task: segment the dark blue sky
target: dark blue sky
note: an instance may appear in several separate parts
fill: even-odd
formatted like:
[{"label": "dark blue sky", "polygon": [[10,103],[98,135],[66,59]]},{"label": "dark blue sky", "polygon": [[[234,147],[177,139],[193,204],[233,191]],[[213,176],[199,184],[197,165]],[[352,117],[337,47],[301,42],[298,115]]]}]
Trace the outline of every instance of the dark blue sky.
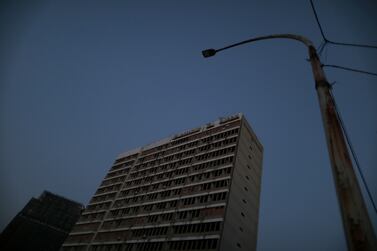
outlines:
[{"label": "dark blue sky", "polygon": [[[238,112],[244,113],[264,146],[264,159],[258,243],[258,250],[345,250],[345,243],[314,84],[305,46],[293,41],[281,40],[263,41],[227,51],[209,59],[201,58],[201,50],[210,47],[217,48],[256,36],[278,33],[294,33],[306,36],[319,46],[321,38],[309,1],[261,1],[139,1],[2,1],[0,12],[0,119],[0,197],[0,230],[8,223],[32,196],[37,196],[45,189],[86,204],[119,153],[147,144],[168,136]],[[377,78],[335,69],[326,69],[329,82],[335,81],[334,94],[373,195],[377,201]],[[315,4],[326,34],[330,39],[347,42],[377,44],[377,1],[334,1],[316,0]],[[322,54],[322,62],[373,71],[377,69],[377,50],[330,46]],[[377,216],[371,210],[370,215],[376,228]]]}]

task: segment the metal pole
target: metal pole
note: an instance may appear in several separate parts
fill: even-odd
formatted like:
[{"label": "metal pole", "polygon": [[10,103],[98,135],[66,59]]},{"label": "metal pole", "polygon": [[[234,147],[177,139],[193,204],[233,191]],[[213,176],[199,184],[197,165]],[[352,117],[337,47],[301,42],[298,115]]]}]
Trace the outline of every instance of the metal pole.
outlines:
[{"label": "metal pole", "polygon": [[349,153],[335,108],[333,100],[330,91],[331,86],[329,84],[322,69],[321,64],[315,49],[313,46],[308,46],[309,50],[310,60],[313,72],[324,127],[334,180],[338,199],[345,233],[349,251],[377,251],[377,243],[373,228],[366,208]]},{"label": "metal pole", "polygon": [[293,34],[274,34],[266,36],[256,37],[218,49],[210,49],[202,51],[203,57],[210,57],[221,51],[248,43],[263,40],[280,38],[296,40],[305,44],[309,51],[310,60],[315,81],[326,138],[337,195],[343,223],[344,230],[349,251],[377,251],[377,241],[365,204],[358,182],[340,124],[332,97],[330,93],[330,86],[321,67],[321,63],[312,42],[305,37]]}]

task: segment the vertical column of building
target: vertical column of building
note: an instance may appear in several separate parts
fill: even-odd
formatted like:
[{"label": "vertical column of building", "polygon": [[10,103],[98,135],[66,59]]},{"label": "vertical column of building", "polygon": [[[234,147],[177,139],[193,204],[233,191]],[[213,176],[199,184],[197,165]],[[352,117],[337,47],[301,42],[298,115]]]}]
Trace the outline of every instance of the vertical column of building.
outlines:
[{"label": "vertical column of building", "polygon": [[[171,217],[169,216],[168,228],[167,233],[161,247],[161,250],[169,250],[170,246],[169,243],[174,237],[174,228],[172,227],[178,220],[176,216],[178,213],[179,203],[183,194],[185,193],[183,186],[176,186],[176,193],[175,200],[173,200],[173,204],[171,208],[170,208],[168,212]],[[176,183],[176,177],[181,174],[187,175],[182,182],[186,182],[187,180],[188,172],[185,173],[185,169],[179,168],[185,166],[185,164],[191,164],[191,159],[185,158],[184,154],[180,154],[178,153],[187,147],[179,146],[173,148],[172,153],[177,153],[179,154],[175,154],[175,158],[179,161],[174,161],[172,165],[174,172],[169,172],[169,185]],[[169,194],[171,190],[166,190],[165,193]],[[172,142],[171,145],[173,146],[177,144]],[[159,250],[158,248],[154,250]]]},{"label": "vertical column of building", "polygon": [[229,197],[227,205],[223,234],[220,246],[220,251],[235,250],[256,250],[259,205],[260,189],[261,185],[262,159],[263,148],[245,119],[243,119],[240,134],[232,178]]},{"label": "vertical column of building", "polygon": [[[146,233],[153,231],[154,236],[166,233],[166,228],[159,226],[154,228],[152,224],[157,218],[153,211],[155,206],[159,209],[163,208],[161,203],[155,205],[152,201],[158,200],[159,193],[155,192],[161,189],[161,185],[166,186],[168,181],[163,183],[154,181],[164,178],[164,169],[168,168],[168,164],[161,164],[162,158],[157,151],[161,150],[161,146],[154,149],[149,149],[142,152],[135,166],[126,180],[125,185],[110,211],[111,213],[104,226],[107,226],[101,232],[101,242],[92,243],[93,250],[117,250],[120,248],[130,250],[137,248],[141,245],[148,247],[154,246],[159,247],[161,243],[150,243],[150,234]],[[164,217],[169,214],[163,214]],[[160,173],[158,168],[161,168]]]},{"label": "vertical column of building", "polygon": [[137,157],[137,154],[134,154],[117,159],[102,182],[78,221],[65,241],[62,248],[63,251],[70,250],[75,251],[88,250],[90,243],[92,243],[97,234],[98,229],[103,225],[106,215],[111,207],[121,187],[123,186],[127,176]]},{"label": "vertical column of building", "polygon": [[[94,250],[92,251],[98,250],[101,244],[108,239],[108,235],[115,235],[117,243],[113,246],[113,250],[119,250],[121,246],[121,243],[119,243],[122,239],[122,232],[117,232],[116,234],[108,233],[107,230],[108,226],[104,224],[108,223],[106,220],[113,217],[113,213],[111,209],[117,207],[116,203],[124,187],[127,187],[127,182],[129,173],[132,172],[139,160],[140,153],[134,153],[136,154],[127,155],[116,160],[116,164],[124,163],[125,165],[123,166],[125,175],[124,174],[125,179],[122,184],[113,189],[116,190],[115,195],[105,213],[104,220],[100,224],[93,236],[88,246],[87,250]],[[139,152],[138,150],[135,152]]]},{"label": "vertical column of building", "polygon": [[238,132],[239,121],[231,120],[234,122],[211,125],[200,133],[200,139],[196,141],[196,154],[194,158],[194,162],[190,167],[187,177],[189,182],[182,187],[182,194],[178,208],[177,221],[173,224],[174,234],[173,238],[169,239],[169,250],[217,250],[220,237],[220,232],[223,220],[225,204],[230,178],[230,173],[232,166]]},{"label": "vertical column of building", "polygon": [[[185,208],[183,202],[187,195],[191,194],[193,186],[188,185],[192,182],[191,178],[192,170],[192,166],[195,161],[195,156],[197,152],[197,147],[201,133],[194,134],[190,136],[181,138],[176,138],[173,144],[177,146],[178,151],[176,156],[180,159],[178,160],[174,178],[175,177],[178,178],[176,183],[180,192],[178,195],[177,200],[176,206],[174,209],[174,213],[170,225],[169,233],[164,244],[164,248],[167,250],[171,250],[172,247],[177,239],[177,228],[182,225],[182,220],[185,219],[182,213]],[[189,218],[191,216],[186,216]],[[190,219],[185,220],[189,221]]]}]

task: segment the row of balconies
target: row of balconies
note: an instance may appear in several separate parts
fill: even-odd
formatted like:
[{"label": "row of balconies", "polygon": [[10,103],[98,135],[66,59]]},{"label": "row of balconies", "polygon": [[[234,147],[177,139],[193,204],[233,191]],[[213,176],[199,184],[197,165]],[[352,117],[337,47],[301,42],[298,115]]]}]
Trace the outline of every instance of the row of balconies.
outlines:
[{"label": "row of balconies", "polygon": [[137,158],[138,154],[139,153],[134,153],[134,154],[120,158],[118,158],[115,162],[115,164],[121,163],[131,160],[135,160]]},{"label": "row of balconies", "polygon": [[[166,192],[171,191],[172,195],[181,195],[181,193],[186,194],[192,192],[196,190],[207,190],[209,189],[209,185],[208,180],[204,180],[205,176],[201,176],[203,179],[203,181],[199,181],[195,183],[191,182],[182,186],[177,186],[179,187],[174,186],[168,187],[163,182],[163,186],[161,188],[160,186],[161,183],[159,183],[152,185],[135,188],[130,190],[126,190],[122,191],[118,198],[132,198],[136,196],[143,195],[147,195],[158,192]],[[210,182],[216,181],[224,179],[224,176],[223,178],[219,178],[211,180]],[[226,179],[230,177],[225,177],[225,178]],[[194,186],[198,186],[199,187],[194,187]],[[160,187],[161,189],[159,190]]]},{"label": "row of balconies", "polygon": [[211,172],[216,172],[214,167],[213,169],[207,170],[200,170],[186,174],[177,176],[173,176],[172,178],[166,178],[162,180],[158,180],[156,181],[152,180],[148,182],[141,179],[133,181],[129,181],[129,183],[126,183],[121,193],[121,197],[126,196],[129,194],[134,194],[151,190],[156,190],[160,188],[165,189],[178,185],[183,186],[186,180],[186,184],[202,181],[204,178],[209,179],[211,176]]},{"label": "row of balconies", "polygon": [[193,206],[208,205],[216,203],[224,202],[226,198],[227,192],[227,188],[224,192],[220,191],[216,191],[216,193],[208,193],[201,195],[196,193],[195,197],[190,197],[171,199],[169,200],[146,204],[132,205],[134,206],[117,209],[111,209],[106,218],[111,219],[121,218],[132,215],[137,215],[139,214],[155,212],[167,210],[187,208]]},{"label": "row of balconies", "polygon": [[[200,161],[204,161],[233,153],[234,153],[235,149],[235,145],[230,147],[208,153],[202,155],[196,156],[196,159]],[[155,174],[156,175],[152,175],[145,177],[133,180],[127,181],[125,185],[126,188],[133,187],[133,186],[138,187],[144,184],[149,183],[153,183],[154,180],[155,182],[158,176]],[[176,170],[172,170],[170,171],[166,171],[164,172],[162,177],[165,178],[165,182],[166,181],[172,177],[175,171]],[[157,182],[164,182],[164,180],[160,180]],[[176,179],[179,177],[175,177]]]},{"label": "row of balconies", "polygon": [[[146,160],[141,158],[140,160],[139,158],[138,164],[135,165],[134,170],[139,171],[154,165],[169,162],[173,160],[180,159],[186,156],[192,155],[194,154],[193,150],[197,151],[198,147],[196,146],[192,148],[183,152],[183,151],[176,152],[178,151],[176,151],[172,153],[165,153],[162,157],[158,158],[157,159],[152,156],[147,159],[151,161],[145,162]],[[237,128],[226,131],[219,134],[210,136],[208,137],[203,141],[203,139],[201,140],[204,145],[208,145],[208,143],[214,140],[218,140],[223,141],[223,139],[234,135],[238,134],[239,129],[237,126]]]},{"label": "row of balconies", "polygon": [[[189,186],[186,186],[179,190],[180,191],[169,189],[171,190],[161,190],[154,192],[154,191],[147,194],[140,194],[131,196],[127,196],[127,197],[123,199],[118,199],[121,197],[119,196],[114,205],[114,208],[121,207],[126,204],[128,205],[137,203],[142,201],[144,202],[160,200],[166,199],[180,195],[182,196],[190,194],[194,194],[199,192],[215,190],[221,188],[221,181],[218,179],[224,178],[228,178],[231,171],[231,167],[227,167],[219,170],[214,171],[211,176],[206,176],[203,174],[199,174],[206,183],[202,183],[196,184],[191,182],[187,182]],[[211,178],[213,180],[207,180]],[[216,180],[213,178],[217,178]]]},{"label": "row of balconies", "polygon": [[[109,173],[101,184],[100,188],[98,189],[104,189],[104,188],[114,184],[117,183],[119,184],[125,180],[127,176],[126,175],[130,170],[130,168],[126,169],[119,170],[115,172]],[[167,177],[166,171],[163,170],[166,169],[167,165],[163,165],[165,166],[155,167],[150,169],[149,174],[150,174],[159,178],[163,177],[163,176]],[[191,163],[191,158],[187,159],[178,161],[176,162],[168,164],[169,168],[173,168],[177,165],[186,165]],[[183,168],[179,168],[179,169],[175,171],[177,176],[183,172]],[[208,163],[201,163],[202,167]],[[142,174],[146,175],[146,171],[142,171]],[[196,164],[193,168],[197,167],[197,165]],[[213,161],[210,163],[212,164],[215,162]],[[159,171],[162,171],[159,173],[155,173]],[[218,163],[221,160],[217,160]],[[99,192],[97,191],[96,195]]]},{"label": "row of balconies", "polygon": [[[165,183],[159,183],[152,185],[145,186],[134,189],[129,189],[123,190],[118,198],[127,197],[125,198],[129,200],[124,200],[125,203],[129,203],[131,198],[134,199],[134,197],[139,197],[138,201],[139,200],[153,200],[158,198],[156,197],[162,198],[170,196],[166,194],[170,192],[175,195],[180,194],[178,191],[174,192],[172,188],[176,185],[180,186],[179,185],[184,183],[188,183],[189,187],[185,186],[184,191],[191,192],[199,191],[204,189],[209,191],[210,187],[208,183],[206,186],[202,184],[193,184],[194,182],[199,183],[203,180],[206,180],[212,178],[217,178],[223,175],[228,175],[231,171],[231,166],[208,170],[205,172],[196,172],[189,174],[191,175],[183,176],[177,179],[177,184],[173,183],[174,180],[169,180]],[[121,187],[120,183],[112,187],[106,187],[106,190],[101,190],[103,194],[98,194],[93,197],[88,207],[92,206],[94,204],[104,204],[110,201],[115,198],[117,192]],[[230,161],[234,158],[228,157],[227,160]],[[220,161],[225,163],[225,158]],[[140,195],[140,192],[145,193],[144,195]],[[151,195],[152,194],[159,194],[159,196]],[[161,189],[161,191],[154,192],[159,189]],[[130,194],[133,195],[126,196]],[[100,209],[102,207],[99,205]]]},{"label": "row of balconies", "polygon": [[[208,182],[185,187],[178,190],[173,190],[163,191],[152,193],[148,195],[142,195],[136,196],[132,198],[128,198],[115,201],[115,202],[111,209],[121,208],[125,208],[126,205],[129,209],[133,205],[142,205],[146,206],[145,210],[149,211],[153,209],[153,205],[157,203],[158,204],[169,202],[169,208],[176,207],[177,198],[179,198],[201,194],[205,191],[208,193],[213,193],[221,189],[227,188],[229,185],[229,176],[225,176],[215,180]],[[85,210],[83,214],[84,215],[90,214],[94,212],[97,213],[106,211],[110,208],[112,201],[105,201],[107,202],[101,203],[90,204]],[[224,175],[229,175],[231,169],[229,168],[218,170],[216,171],[224,171]],[[162,209],[157,204],[156,211]],[[184,201],[184,205],[188,204]],[[200,203],[204,203],[201,200]]]},{"label": "row of balconies", "polygon": [[[145,161],[146,160],[155,158],[164,154],[169,154],[175,151],[180,151],[186,148],[187,148],[187,146],[191,147],[197,144],[192,142],[198,142],[197,139],[222,131],[229,129],[231,127],[239,126],[240,125],[240,121],[235,121],[235,122],[224,124],[226,125],[216,127],[211,129],[208,129],[199,133],[188,135],[182,139],[176,140],[173,139],[173,141],[166,144],[155,147],[147,150],[142,153],[141,154],[141,161]],[[191,142],[187,143],[185,143],[189,141]]]},{"label": "row of balconies", "polygon": [[203,132],[192,135],[188,135],[187,137],[173,141],[172,143],[171,141],[171,145],[178,145],[184,143],[188,141],[191,141],[204,136],[207,135],[213,134],[217,132],[225,130],[227,127],[231,127],[240,124],[240,120],[225,124],[222,126],[218,126],[208,130],[203,131]]},{"label": "row of balconies", "polygon": [[[202,205],[191,207],[181,208],[177,209],[165,210],[158,212],[146,213],[135,215],[127,216],[120,219],[109,219],[105,220],[101,228],[102,230],[111,229],[115,229],[136,228],[139,226],[161,224],[168,223],[175,224],[179,222],[183,222],[196,220],[200,220],[202,221],[206,219],[216,218],[220,218],[224,216],[225,204],[224,202],[208,205]],[[96,231],[100,224],[102,220],[95,219],[92,221],[86,221],[81,217],[77,225],[76,224],[72,233],[76,233],[81,234]]]},{"label": "row of balconies", "polygon": [[120,189],[122,185],[122,183],[117,183],[119,184],[110,185],[112,186],[101,187],[98,189],[97,190],[96,194],[95,194],[96,196],[102,194],[111,192],[120,190]]},{"label": "row of balconies", "polygon": [[[163,171],[167,169],[167,167],[173,167],[176,165],[180,166],[183,165],[188,164],[192,162],[192,158],[181,159],[184,157],[190,156],[193,157],[195,149],[196,150],[198,150],[197,154],[201,152],[206,152],[212,150],[216,149],[214,148],[224,147],[236,142],[237,138],[238,137],[232,137],[215,143],[214,142],[215,146],[207,145],[203,146],[203,148],[198,148],[188,151],[188,153],[183,155],[175,159],[179,161],[174,162],[173,166],[171,165],[172,163],[162,165],[157,161],[155,161],[147,162],[151,164],[149,164],[144,167],[153,167],[155,168],[149,168],[141,170],[135,172],[131,172],[130,176],[128,177],[132,178],[136,178],[140,176],[144,176],[148,174],[154,174],[159,171]],[[154,167],[156,164],[160,166],[158,166]],[[204,147],[209,147],[207,148]]]},{"label": "row of balconies", "polygon": [[[215,221],[195,221],[183,223],[170,224],[164,225],[155,225],[145,226],[137,228],[128,228],[123,230],[119,229],[103,232],[105,231],[99,231],[95,237],[94,242],[107,242],[144,239],[164,237],[180,237],[205,234],[206,235],[219,233],[222,221],[222,218]],[[66,240],[66,243],[78,243],[87,242],[93,238],[93,233],[85,233],[79,234],[70,234]]]},{"label": "row of balconies", "polygon": [[[103,242],[95,243],[89,247],[89,251],[116,251],[120,250],[129,251],[144,250],[148,251],[171,250],[216,250],[219,240],[219,235],[211,235],[209,236],[190,236],[189,239],[173,237],[168,242],[166,238],[155,239],[154,238],[152,242],[150,239],[123,241],[116,241],[104,243]],[[66,244],[63,246],[62,251],[84,251],[88,250],[85,244],[76,243],[75,245]]]},{"label": "row of balconies", "polygon": [[126,169],[122,169],[111,172],[108,173],[104,179],[105,180],[116,177],[117,176],[119,176],[123,174],[128,174],[130,172],[131,168],[124,168]]}]

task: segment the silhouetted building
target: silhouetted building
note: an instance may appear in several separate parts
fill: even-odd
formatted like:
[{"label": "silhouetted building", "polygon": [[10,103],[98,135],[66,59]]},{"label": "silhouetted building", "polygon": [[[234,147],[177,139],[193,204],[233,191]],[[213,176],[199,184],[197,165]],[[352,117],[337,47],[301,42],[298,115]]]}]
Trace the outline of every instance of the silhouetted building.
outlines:
[{"label": "silhouetted building", "polygon": [[15,250],[23,251],[27,250],[44,251],[50,251],[59,250],[62,244],[78,219],[83,208],[83,205],[46,191],[44,191],[39,198],[32,198],[22,210],[22,211],[17,214],[0,235],[0,250],[5,251]]},{"label": "silhouetted building", "polygon": [[218,250],[222,251],[239,250],[256,250],[260,186],[263,148],[242,114],[237,114],[168,138],[144,147],[121,154],[115,161],[63,245],[62,251],[90,250],[94,251],[115,250]]}]

